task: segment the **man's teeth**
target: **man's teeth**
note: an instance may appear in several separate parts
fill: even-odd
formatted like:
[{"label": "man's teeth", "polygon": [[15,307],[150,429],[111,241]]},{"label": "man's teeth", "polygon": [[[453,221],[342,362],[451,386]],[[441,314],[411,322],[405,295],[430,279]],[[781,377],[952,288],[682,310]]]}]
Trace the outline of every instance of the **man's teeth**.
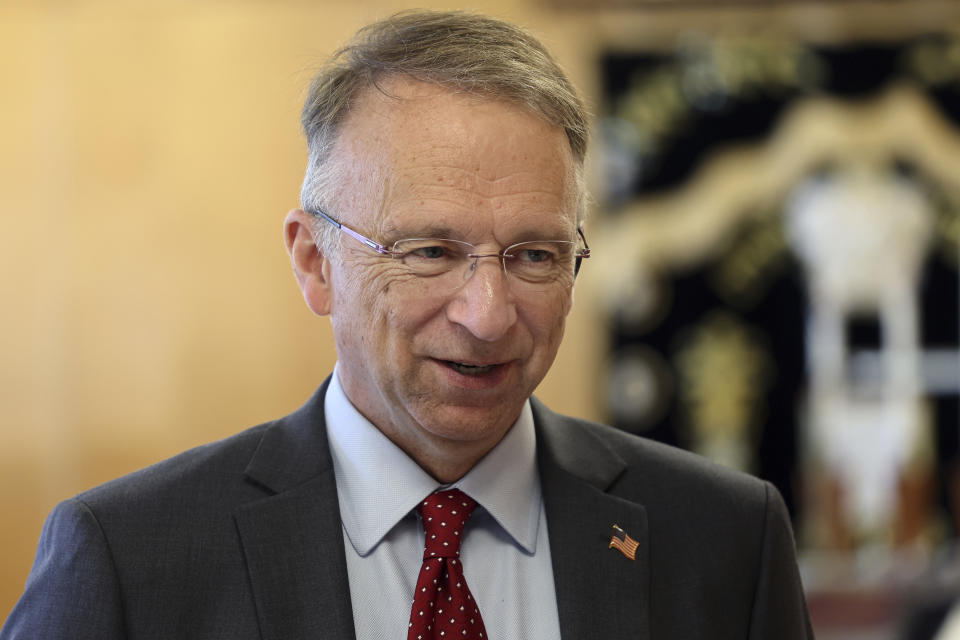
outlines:
[{"label": "man's teeth", "polygon": [[491,365],[477,366],[452,362],[446,362],[449,366],[458,372],[465,375],[479,375],[487,373],[493,370],[498,365]]}]

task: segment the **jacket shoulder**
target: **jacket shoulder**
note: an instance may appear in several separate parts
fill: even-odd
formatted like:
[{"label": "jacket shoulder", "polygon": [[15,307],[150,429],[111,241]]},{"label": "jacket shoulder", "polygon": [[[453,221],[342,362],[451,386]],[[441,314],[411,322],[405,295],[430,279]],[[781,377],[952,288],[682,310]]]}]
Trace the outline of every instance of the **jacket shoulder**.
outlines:
[{"label": "jacket shoulder", "polygon": [[73,499],[87,505],[99,518],[113,512],[126,517],[139,510],[160,511],[172,501],[176,501],[178,509],[207,510],[224,504],[225,498],[262,493],[262,489],[253,486],[245,480],[244,471],[266,432],[275,422],[259,425],[218,441],[196,447],[78,494]]},{"label": "jacket shoulder", "polygon": [[535,414],[543,426],[541,430],[555,452],[573,462],[582,464],[601,463],[605,459],[612,458],[624,466],[625,473],[634,481],[653,481],[666,474],[674,482],[689,483],[693,485],[719,485],[729,489],[751,491],[762,490],[763,481],[749,474],[723,466],[695,453],[606,425],[552,412],[541,403],[534,402]]},{"label": "jacket shoulder", "polygon": [[202,513],[232,510],[237,504],[271,494],[312,477],[326,468],[328,455],[323,414],[323,399],[327,385],[326,381],[301,408],[281,418],[260,424],[218,441],[202,445],[79,494],[75,499],[85,503],[98,515],[113,509],[126,517],[131,509],[149,512],[196,510]]},{"label": "jacket shoulder", "polygon": [[718,519],[757,522],[758,518],[762,519],[770,500],[780,500],[776,489],[769,483],[747,473],[722,466],[700,455],[605,425],[554,413],[538,402],[534,402],[534,412],[540,426],[540,435],[545,439],[544,450],[560,467],[571,471],[600,489],[632,502],[644,505],[648,511],[671,521],[679,521],[689,517],[691,522],[706,522]]}]

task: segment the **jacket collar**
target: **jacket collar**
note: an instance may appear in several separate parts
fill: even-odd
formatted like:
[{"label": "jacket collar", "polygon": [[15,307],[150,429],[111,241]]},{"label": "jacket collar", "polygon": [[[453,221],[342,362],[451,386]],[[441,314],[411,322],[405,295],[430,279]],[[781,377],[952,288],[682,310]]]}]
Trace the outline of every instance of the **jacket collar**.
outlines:
[{"label": "jacket collar", "polygon": [[[532,399],[538,441],[538,459],[546,511],[560,626],[564,638],[650,638],[649,583],[650,578],[648,522],[645,508],[621,495],[618,482],[627,472],[627,463],[596,430],[582,422],[554,414],[541,403]],[[633,560],[609,545],[615,524],[639,543]]]},{"label": "jacket collar", "polygon": [[247,479],[267,489],[267,497],[242,506],[234,515],[248,569],[262,637],[266,640],[313,637],[349,640],[355,635],[336,486],[326,433],[323,404],[329,378],[298,411],[268,426],[246,470]]}]

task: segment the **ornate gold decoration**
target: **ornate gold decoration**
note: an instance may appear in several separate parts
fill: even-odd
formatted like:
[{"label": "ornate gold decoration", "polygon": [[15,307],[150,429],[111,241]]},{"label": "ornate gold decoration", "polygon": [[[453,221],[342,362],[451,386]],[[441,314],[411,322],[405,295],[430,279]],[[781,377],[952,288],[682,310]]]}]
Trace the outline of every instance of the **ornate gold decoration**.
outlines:
[{"label": "ornate gold decoration", "polygon": [[758,215],[730,244],[710,276],[712,287],[729,303],[745,309],[762,296],[781,271],[777,267],[786,263],[790,250],[785,239],[781,216],[765,211]]},{"label": "ornate gold decoration", "polygon": [[940,85],[948,83],[960,83],[960,35],[955,34],[942,38],[932,39],[924,39],[909,48],[905,56],[906,66],[920,81],[928,85]]},{"label": "ornate gold decoration", "polygon": [[751,439],[763,405],[762,401],[772,368],[772,363],[756,333],[727,312],[718,311],[708,315],[686,336],[675,360],[679,375],[679,392],[684,402],[690,423],[693,449],[729,466],[745,469],[751,468]]},{"label": "ornate gold decoration", "polygon": [[960,190],[949,188],[939,193],[935,231],[936,249],[947,263],[957,267],[960,260]]},{"label": "ornate gold decoration", "polygon": [[614,109],[613,116],[634,128],[636,134],[628,137],[636,154],[644,155],[656,150],[660,143],[680,129],[695,111],[712,111],[722,108],[729,100],[761,94],[775,94],[790,90],[809,90],[819,85],[823,67],[822,63],[813,51],[797,42],[747,37],[733,37],[708,40],[690,40],[682,46],[675,61],[634,77],[627,92],[621,97]]},{"label": "ornate gold decoration", "polygon": [[897,156],[916,167],[925,178],[938,186],[943,195],[938,234],[947,253],[960,243],[960,188],[953,186],[960,171],[960,133],[921,92],[910,86],[895,85],[872,101],[853,103],[822,97],[801,99],[786,113],[771,136],[764,142],[723,150],[709,157],[680,190],[637,197],[614,218],[594,228],[597,244],[606,248],[590,269],[603,277],[596,280],[605,298],[615,300],[632,287],[629,282],[657,269],[671,269],[694,264],[715,253],[717,247],[731,232],[759,211],[774,211],[799,182],[825,163],[888,162]]}]

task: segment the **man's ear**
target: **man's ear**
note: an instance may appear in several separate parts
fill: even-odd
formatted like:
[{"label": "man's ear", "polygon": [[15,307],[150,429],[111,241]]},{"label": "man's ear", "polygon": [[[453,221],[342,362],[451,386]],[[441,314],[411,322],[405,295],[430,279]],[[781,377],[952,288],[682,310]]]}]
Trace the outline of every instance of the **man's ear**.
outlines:
[{"label": "man's ear", "polygon": [[330,313],[332,305],[332,289],[330,279],[330,262],[316,242],[312,233],[313,217],[302,210],[296,208],[287,214],[284,224],[284,239],[296,278],[308,307],[317,315],[326,315]]}]

